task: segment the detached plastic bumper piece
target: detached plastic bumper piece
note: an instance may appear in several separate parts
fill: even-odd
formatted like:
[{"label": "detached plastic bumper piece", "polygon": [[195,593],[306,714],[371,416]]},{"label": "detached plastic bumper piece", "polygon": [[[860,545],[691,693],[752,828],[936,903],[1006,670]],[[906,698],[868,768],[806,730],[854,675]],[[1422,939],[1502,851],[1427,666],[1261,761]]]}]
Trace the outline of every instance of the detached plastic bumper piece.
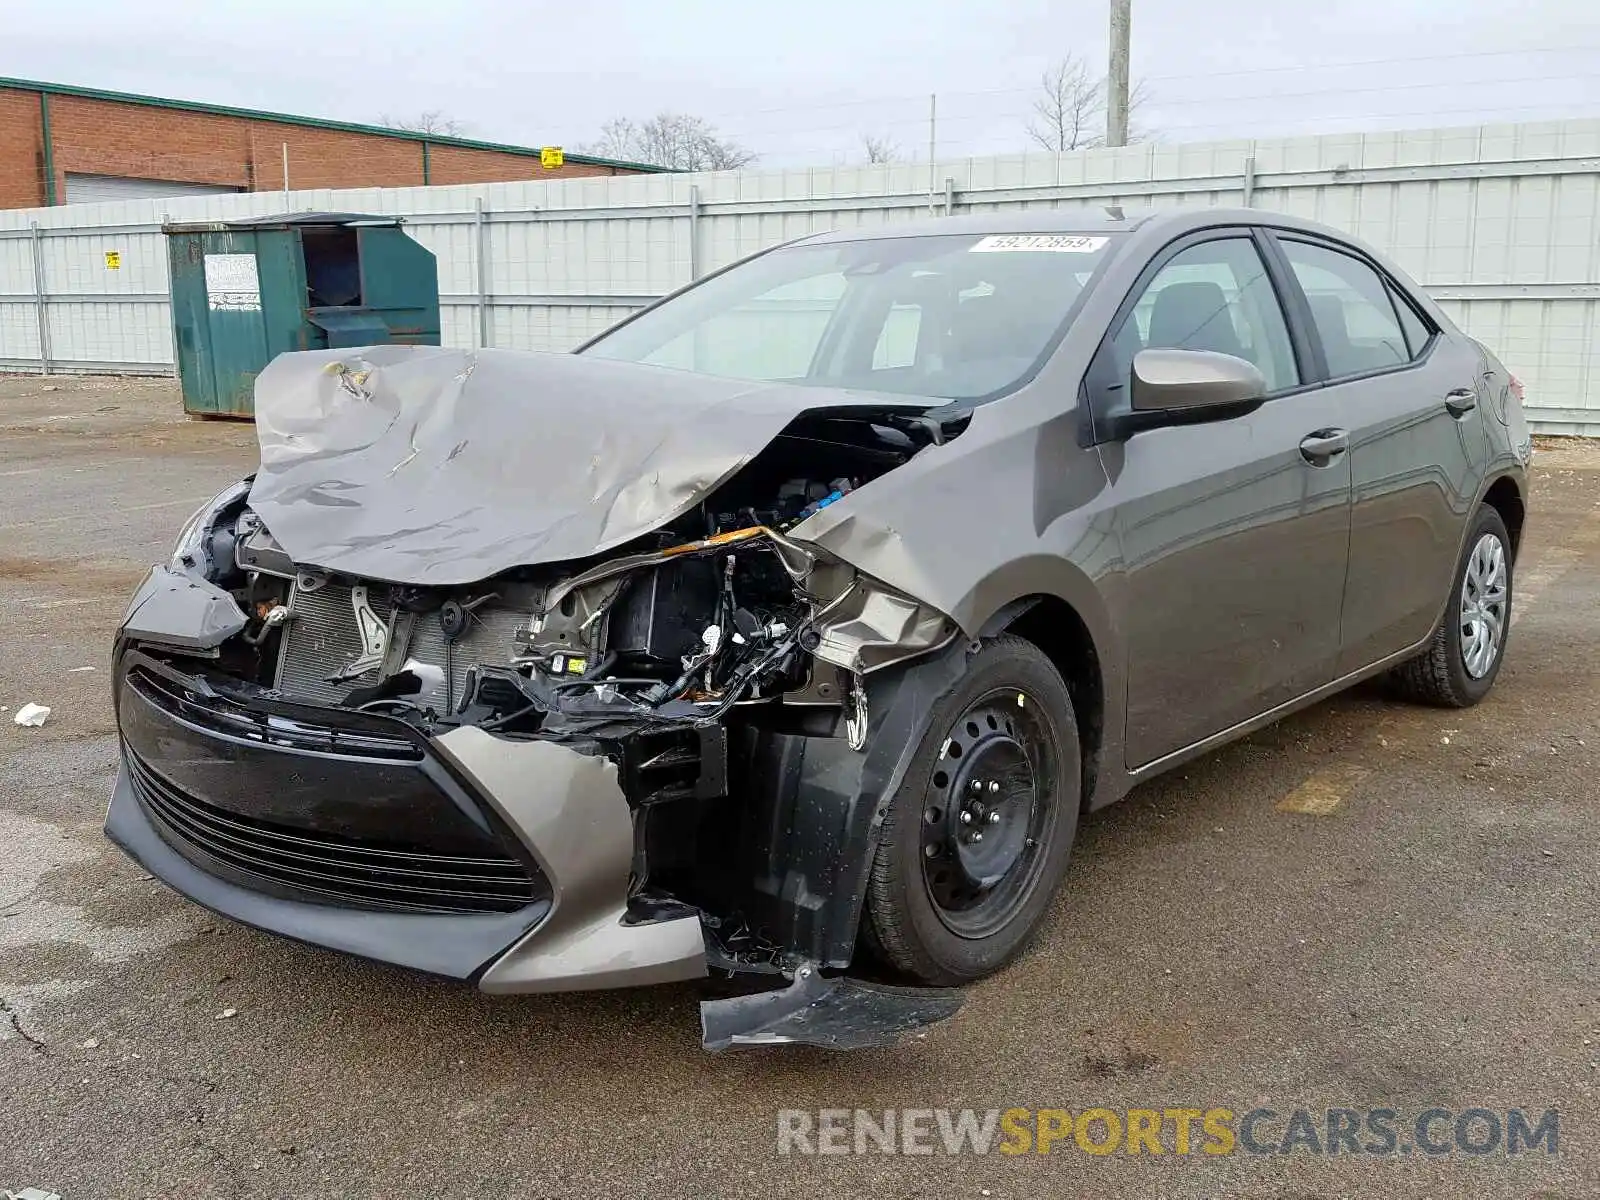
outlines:
[{"label": "detached plastic bumper piece", "polygon": [[825,977],[813,968],[801,968],[789,988],[701,1003],[703,1045],[707,1050],[718,1051],[737,1046],[806,1044],[840,1051],[893,1045],[907,1034],[953,1017],[963,1002],[963,993],[954,989],[896,987],[841,977]]}]

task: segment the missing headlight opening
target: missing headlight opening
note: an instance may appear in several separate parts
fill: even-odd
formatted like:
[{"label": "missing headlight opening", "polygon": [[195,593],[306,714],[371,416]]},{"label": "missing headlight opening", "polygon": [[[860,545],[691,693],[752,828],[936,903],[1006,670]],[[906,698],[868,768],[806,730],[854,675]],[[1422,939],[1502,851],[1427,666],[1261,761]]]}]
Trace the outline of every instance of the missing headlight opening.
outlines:
[{"label": "missing headlight opening", "polygon": [[[941,650],[958,636],[952,620],[851,567],[795,533],[809,520],[957,432],[904,405],[802,412],[675,516],[598,554],[510,567],[471,583],[399,582],[341,571],[331,560],[297,561],[274,534],[272,510],[234,489],[191,523],[163,586],[222,612],[212,626],[228,634],[181,644],[137,597],[124,633],[129,692],[251,742],[297,750],[315,738],[338,754],[415,741],[425,757],[482,750],[485,733],[508,754],[539,742],[610,766],[632,827],[632,851],[618,881],[620,927],[638,929],[691,919],[702,929],[704,969],[786,976],[850,964],[859,892],[833,842],[844,830],[800,828],[797,809],[818,804],[800,768],[832,773],[838,802],[868,821],[892,775],[872,758],[871,676],[881,669]],[[224,817],[210,809],[187,815],[158,797],[146,806],[175,823],[174,846]],[[561,894],[562,868],[534,846],[526,895]],[[830,855],[841,881],[831,889],[810,859]],[[136,780],[155,781],[160,771],[141,767]],[[807,888],[837,892],[825,904]],[[275,857],[271,871],[298,878]]]}]

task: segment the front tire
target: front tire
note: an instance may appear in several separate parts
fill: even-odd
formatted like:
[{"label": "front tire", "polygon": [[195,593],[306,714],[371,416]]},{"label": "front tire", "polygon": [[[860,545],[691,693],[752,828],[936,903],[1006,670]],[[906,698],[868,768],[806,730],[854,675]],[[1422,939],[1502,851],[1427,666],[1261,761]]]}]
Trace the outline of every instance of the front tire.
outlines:
[{"label": "front tire", "polygon": [[1443,707],[1467,708],[1478,703],[1491,688],[1501,666],[1510,625],[1513,565],[1509,535],[1499,512],[1487,505],[1481,505],[1469,533],[1444,614],[1425,651],[1395,669],[1392,678],[1401,695],[1415,701]]},{"label": "front tire", "polygon": [[1053,662],[1031,642],[1008,634],[987,642],[971,659],[963,676],[935,703],[924,724],[911,764],[888,810],[866,897],[867,941],[890,967],[920,982],[940,986],[960,985],[988,975],[1019,954],[1032,938],[1064,872],[1081,804],[1081,755],[1071,697]]}]

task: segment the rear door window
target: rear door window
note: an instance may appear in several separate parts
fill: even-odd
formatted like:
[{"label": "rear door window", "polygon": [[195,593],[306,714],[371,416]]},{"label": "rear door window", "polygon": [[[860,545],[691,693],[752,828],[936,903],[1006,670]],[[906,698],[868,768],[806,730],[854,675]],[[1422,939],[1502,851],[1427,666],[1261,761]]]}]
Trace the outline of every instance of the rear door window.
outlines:
[{"label": "rear door window", "polygon": [[1358,257],[1325,246],[1284,238],[1280,242],[1292,270],[1306,296],[1314,328],[1321,343],[1331,380],[1406,365],[1423,346],[1410,344],[1386,280],[1376,269]]}]

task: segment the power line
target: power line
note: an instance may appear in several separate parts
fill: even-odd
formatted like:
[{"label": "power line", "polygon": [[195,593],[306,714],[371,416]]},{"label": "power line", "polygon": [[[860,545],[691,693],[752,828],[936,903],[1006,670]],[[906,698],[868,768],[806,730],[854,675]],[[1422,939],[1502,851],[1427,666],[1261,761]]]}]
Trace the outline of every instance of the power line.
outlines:
[{"label": "power line", "polygon": [[[1176,145],[1184,143],[1166,138],[1165,134],[1185,134],[1191,142],[1225,139],[1286,138],[1311,134],[1393,132],[1395,119],[1469,117],[1476,118],[1465,126],[1496,123],[1510,114],[1539,112],[1555,120],[1600,119],[1600,111],[1593,106],[1576,112],[1568,102],[1555,100],[1531,104],[1409,110],[1390,112],[1359,112],[1315,113],[1282,119],[1277,129],[1262,130],[1261,123],[1274,121],[1272,116],[1234,121],[1161,123],[1143,140],[1148,143]],[[942,157],[952,159],[978,155],[1033,152],[1012,141],[1005,141],[979,133],[945,138],[941,133]],[[798,143],[780,143],[759,151],[762,160],[808,155],[817,157],[816,165],[831,165],[831,158],[849,154],[850,142],[809,140]],[[989,115],[940,118],[941,132],[951,125],[983,122],[992,128],[1009,124],[1019,130],[1028,114],[1012,112]],[[1343,129],[1310,129],[1331,122],[1349,122]],[[894,123],[924,128],[926,120]],[[799,130],[797,134],[825,133],[829,130]],[[1383,123],[1383,129],[1362,122]],[[1193,136],[1198,131],[1208,131],[1204,137]],[[914,160],[908,158],[895,161],[903,164]]]},{"label": "power line", "polygon": [[1408,56],[1399,58],[1337,61],[1329,63],[1301,64],[1220,72],[1207,72],[1195,74],[1143,77],[1151,81],[1211,78],[1341,69],[1351,67],[1380,66],[1494,57],[1506,57],[1536,54],[1587,53],[1600,52],[1600,46],[1563,46],[1489,51],[1473,51],[1445,54]]},{"label": "power line", "polygon": [[[1459,87],[1459,80],[1435,81],[1355,87],[1333,86],[1298,92],[1215,96],[1169,97],[1157,94],[1146,99],[1146,107],[1156,109],[1180,104],[1195,105],[1260,103],[1292,99],[1314,99],[1321,96],[1382,95],[1397,92]],[[828,131],[868,128],[875,129],[885,124],[925,123],[925,116],[907,116],[861,123],[808,126],[748,126],[730,131],[718,130],[721,137],[750,138],[790,132]],[[1592,75],[1572,73],[1475,80],[1474,90],[1531,83],[1589,82]],[[942,100],[965,95],[1036,94],[1040,88],[1008,89],[1006,93],[939,93]],[[825,106],[793,106],[769,111],[775,113],[809,114]],[[945,119],[948,120],[988,119],[989,112]],[[989,110],[995,116],[1015,115],[1016,109]],[[1030,106],[1027,114],[1036,115]]]},{"label": "power line", "polygon": [[[1501,105],[1375,113],[1369,112],[1313,115],[1288,119],[1293,121],[1308,122],[1375,120],[1387,121],[1398,118],[1476,115],[1483,119],[1477,123],[1488,124],[1498,123],[1498,115],[1503,113],[1541,111],[1556,108],[1570,109],[1562,117],[1553,119],[1567,120],[1600,118],[1600,111],[1572,112],[1568,101],[1552,100],[1531,104],[1507,106]],[[1208,129],[1229,129],[1233,123],[1181,123],[1166,127],[1177,130]],[[1352,133],[1379,132],[1374,130],[1352,129]],[[1291,137],[1293,133],[1269,135]]]},{"label": "power line", "polygon": [[[1199,104],[1232,103],[1252,103],[1333,95],[1384,94],[1399,91],[1424,90],[1436,88],[1461,88],[1458,80],[1379,85],[1359,88],[1329,87],[1300,92],[1195,97],[1188,103]],[[1578,74],[1524,76],[1500,79],[1474,80],[1474,90],[1490,87],[1527,83],[1544,83],[1573,80],[1588,81],[1594,77],[1588,73]],[[1158,107],[1164,101],[1158,96],[1150,101],[1151,107]]]},{"label": "power line", "polygon": [[[1434,62],[1449,62],[1470,59],[1546,54],[1600,54],[1600,45],[1583,45],[1409,56],[1384,59],[1353,60],[1234,70],[1138,76],[1140,82],[1179,82],[1335,70],[1357,67],[1405,65],[1409,67]],[[740,108],[736,110],[697,110],[697,114],[709,118],[733,116],[746,117],[785,113],[799,109],[814,110],[900,103],[921,105],[925,103],[927,92],[912,94],[896,94],[766,108]],[[1031,94],[1038,90],[1038,84],[1032,86],[969,90],[937,89],[941,98],[962,98],[986,96]]]},{"label": "power line", "polygon": [[[789,135],[856,133],[866,129],[876,132],[902,127],[925,128],[926,115],[879,119],[868,124],[858,122],[823,125],[798,125],[718,131],[721,136],[745,143]],[[1356,88],[1333,87],[1272,95],[1240,95],[1212,98],[1196,98],[1187,102],[1190,107],[1212,104],[1271,103],[1283,100],[1303,100],[1336,96],[1342,98],[1358,95],[1384,96],[1391,93],[1459,86],[1451,80],[1432,83],[1415,83]],[[1031,106],[1026,109],[1011,108],[940,116],[941,126],[1031,120],[1039,115]],[[1529,83],[1588,82],[1589,75],[1528,76],[1475,82],[1476,90]],[[1426,115],[1431,111],[1444,115],[1452,112],[1514,110],[1571,103],[1554,98],[1532,105],[1507,106],[1489,101],[1466,109],[1419,110],[1412,115]],[[1157,111],[1183,102],[1156,98],[1147,102],[1147,108]],[[1206,122],[1200,127],[1225,127],[1232,121]],[[1348,115],[1384,118],[1392,114],[1384,112]],[[1195,123],[1163,123],[1164,128],[1184,128]],[[808,114],[809,109],[797,107],[786,111]]]}]

